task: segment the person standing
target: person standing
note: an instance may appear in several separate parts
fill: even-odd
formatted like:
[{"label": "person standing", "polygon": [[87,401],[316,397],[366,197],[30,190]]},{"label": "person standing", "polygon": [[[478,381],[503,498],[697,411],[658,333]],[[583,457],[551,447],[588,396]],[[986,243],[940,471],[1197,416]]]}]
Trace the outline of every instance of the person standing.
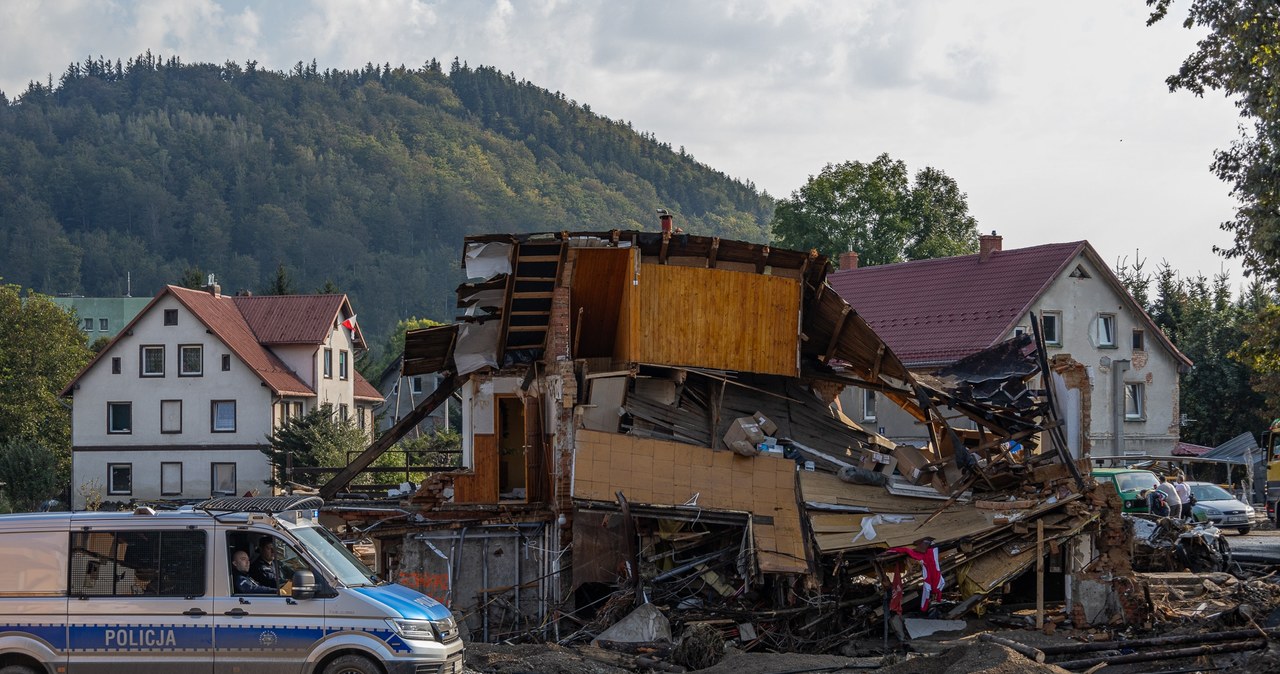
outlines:
[{"label": "person standing", "polygon": [[1183,475],[1180,473],[1175,476],[1174,489],[1178,496],[1179,506],[1181,513],[1181,518],[1187,520],[1191,520],[1191,492],[1189,487],[1185,482]]},{"label": "person standing", "polygon": [[1169,511],[1168,516],[1175,519],[1181,519],[1182,515],[1180,505],[1181,501],[1175,487],[1168,477],[1162,475],[1160,484],[1155,488],[1164,494]]}]

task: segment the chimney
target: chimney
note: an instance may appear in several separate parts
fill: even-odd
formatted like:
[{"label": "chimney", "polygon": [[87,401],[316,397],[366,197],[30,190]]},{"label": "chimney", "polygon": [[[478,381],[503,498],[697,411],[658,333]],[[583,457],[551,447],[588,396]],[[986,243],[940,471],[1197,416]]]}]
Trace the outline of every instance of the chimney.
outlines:
[{"label": "chimney", "polygon": [[207,280],[206,284],[202,289],[216,297],[221,295],[221,290],[220,286],[216,281],[215,274],[211,273],[207,275]]},{"label": "chimney", "polygon": [[1002,250],[1002,237],[998,235],[994,229],[990,235],[981,235],[979,238],[980,247],[979,256],[979,261],[983,262],[987,261],[991,254]]},{"label": "chimney", "polygon": [[853,250],[842,253],[839,258],[839,270],[844,271],[842,270],[858,269],[859,254]]},{"label": "chimney", "polygon": [[657,213],[659,216],[661,224],[661,231],[664,233],[671,233],[672,231],[673,215],[664,209],[657,209]]}]

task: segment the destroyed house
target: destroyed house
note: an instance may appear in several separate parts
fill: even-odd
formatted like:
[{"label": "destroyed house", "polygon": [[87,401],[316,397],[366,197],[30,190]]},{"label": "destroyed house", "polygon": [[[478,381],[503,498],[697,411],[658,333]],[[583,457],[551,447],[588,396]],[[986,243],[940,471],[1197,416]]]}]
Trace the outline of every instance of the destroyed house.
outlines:
[{"label": "destroyed house", "polygon": [[[462,392],[463,469],[429,478],[408,501],[411,516],[386,518],[357,506],[339,508],[354,526],[373,526],[381,573],[450,604],[476,640],[497,640],[534,630],[555,631],[601,618],[621,590],[663,605],[697,607],[792,606],[804,596],[815,602],[873,569],[872,554],[928,535],[939,541],[967,540],[965,551],[946,556],[947,571],[998,549],[1016,518],[971,506],[975,490],[1019,489],[1031,478],[1050,489],[1072,478],[1076,465],[1060,462],[1066,442],[1056,439],[1057,453],[1036,451],[1042,431],[1056,429],[1051,404],[1029,395],[1001,401],[973,396],[968,372],[997,372],[1011,391],[1039,372],[1035,342],[1026,335],[921,383],[826,281],[830,265],[820,254],[685,234],[611,231],[467,237],[463,262],[469,282],[458,288],[459,319],[453,324],[408,332],[405,342],[403,376],[439,375],[440,387],[320,492],[326,499],[449,395]],[[844,416],[833,403],[846,385],[873,390],[916,417],[932,439],[923,449],[896,445]],[[1025,506],[1035,515],[1053,514],[1059,531],[1077,530],[1089,518],[1057,511],[1077,496],[1065,493]],[[956,431],[939,406],[973,420],[974,430]],[[1001,448],[1009,438],[1023,441],[1027,453],[1015,458]]]},{"label": "destroyed house", "polygon": [[[1179,376],[1192,365],[1152,320],[1086,240],[1003,250],[1000,235],[982,235],[980,253],[859,268],[856,254],[843,254],[839,271],[830,275],[830,285],[865,319],[914,373],[926,373],[1031,330],[1032,315],[1043,324],[1046,352],[1063,405],[1062,415],[1072,455],[1171,455],[1179,440]],[[899,442],[918,444],[928,442],[928,432],[892,405],[879,405],[875,392],[846,391],[841,405],[853,419]]]}]

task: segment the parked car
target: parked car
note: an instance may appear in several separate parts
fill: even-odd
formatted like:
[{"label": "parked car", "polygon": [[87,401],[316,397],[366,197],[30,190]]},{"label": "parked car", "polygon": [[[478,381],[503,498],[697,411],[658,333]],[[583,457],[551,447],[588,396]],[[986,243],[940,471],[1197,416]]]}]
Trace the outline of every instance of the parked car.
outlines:
[{"label": "parked car", "polygon": [[1123,500],[1123,513],[1148,513],[1149,505],[1145,494],[1147,490],[1154,489],[1159,483],[1157,476],[1152,471],[1139,469],[1123,468],[1096,468],[1091,471],[1093,477],[1100,482],[1111,481]]},{"label": "parked car", "polygon": [[1193,516],[1199,515],[1221,528],[1235,528],[1242,534],[1247,534],[1251,529],[1255,515],[1255,508],[1237,499],[1229,492],[1216,484],[1205,482],[1192,482],[1187,483],[1196,502],[1192,509]]}]

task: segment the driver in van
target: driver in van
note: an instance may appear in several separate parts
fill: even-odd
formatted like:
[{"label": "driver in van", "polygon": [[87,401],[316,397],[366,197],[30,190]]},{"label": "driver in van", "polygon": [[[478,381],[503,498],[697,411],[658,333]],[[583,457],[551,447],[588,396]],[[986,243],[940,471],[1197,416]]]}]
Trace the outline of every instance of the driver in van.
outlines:
[{"label": "driver in van", "polygon": [[275,558],[275,548],[273,540],[270,536],[264,536],[259,539],[257,547],[257,557],[253,560],[250,573],[254,580],[262,586],[272,588],[279,588],[281,584],[281,575],[279,565]]},{"label": "driver in van", "polygon": [[237,550],[233,553],[232,561],[235,594],[276,594],[276,589],[260,584],[250,573],[250,561],[248,553],[243,550]]}]

